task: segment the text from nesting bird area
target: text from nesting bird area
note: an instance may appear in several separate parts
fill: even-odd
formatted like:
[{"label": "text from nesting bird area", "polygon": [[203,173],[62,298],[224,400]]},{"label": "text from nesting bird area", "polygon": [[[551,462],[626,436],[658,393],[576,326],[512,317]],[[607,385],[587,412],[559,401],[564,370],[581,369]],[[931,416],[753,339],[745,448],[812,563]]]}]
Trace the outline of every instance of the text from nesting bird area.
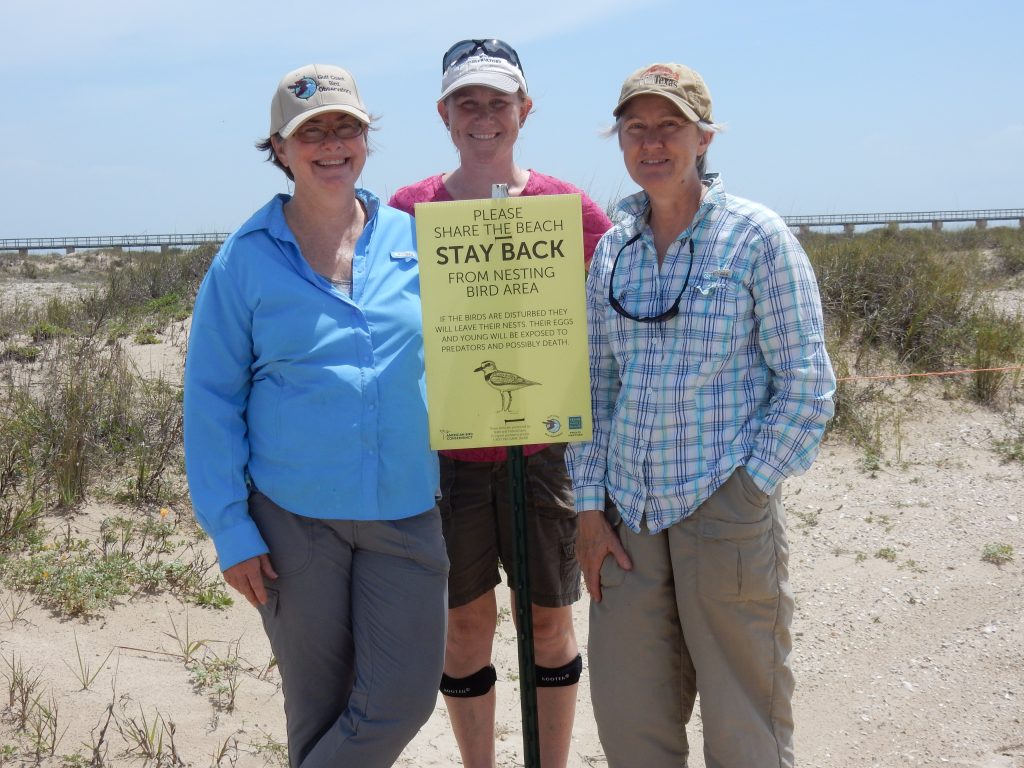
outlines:
[{"label": "text from nesting bird area", "polygon": [[565,308],[552,307],[548,309],[479,313],[459,313],[443,314],[438,317],[440,323],[433,328],[440,340],[442,352],[458,352],[518,348],[563,347],[569,345],[566,338],[569,334],[568,327],[574,325],[574,320]]}]

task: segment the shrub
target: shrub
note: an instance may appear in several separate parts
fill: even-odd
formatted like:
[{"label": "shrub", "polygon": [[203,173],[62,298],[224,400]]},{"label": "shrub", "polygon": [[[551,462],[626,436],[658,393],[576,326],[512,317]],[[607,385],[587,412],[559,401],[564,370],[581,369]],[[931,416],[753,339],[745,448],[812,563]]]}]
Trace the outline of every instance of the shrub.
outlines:
[{"label": "shrub", "polygon": [[1024,347],[1024,322],[1019,318],[1011,318],[997,312],[990,306],[985,306],[970,317],[968,323],[972,351],[970,361],[971,367],[976,371],[972,376],[972,394],[979,402],[990,403],[994,401],[1007,375],[1008,371],[984,370],[1011,366],[1021,360]]},{"label": "shrub", "polygon": [[969,313],[972,299],[967,280],[974,257],[970,255],[956,259],[936,250],[919,231],[910,230],[894,233],[886,229],[850,238],[811,235],[805,238],[805,246],[817,274],[824,312],[839,340],[852,340],[856,346],[891,345],[902,361],[916,368],[942,367],[950,360],[951,342],[955,345],[963,317]]}]

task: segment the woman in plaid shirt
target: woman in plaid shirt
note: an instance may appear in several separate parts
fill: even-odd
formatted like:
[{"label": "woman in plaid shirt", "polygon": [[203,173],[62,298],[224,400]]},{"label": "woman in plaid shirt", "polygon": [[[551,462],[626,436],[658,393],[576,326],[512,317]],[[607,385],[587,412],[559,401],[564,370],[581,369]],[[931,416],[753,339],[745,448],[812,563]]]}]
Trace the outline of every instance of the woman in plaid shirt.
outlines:
[{"label": "woman in plaid shirt", "polygon": [[622,201],[592,260],[587,295],[594,431],[591,443],[573,445],[568,453],[579,521],[577,553],[591,597],[589,652],[591,691],[600,737],[611,768],[685,766],[688,750],[685,726],[700,693],[707,768],[752,768],[793,765],[790,650],[793,598],[788,579],[788,549],[781,499],[781,481],[810,467],[833,407],[834,375],[825,350],[820,301],[813,271],[799,243],[779,216],[761,205],[726,194],[717,174],[705,174],[706,153],[716,132],[708,89],[696,71],[676,64],[654,64],[628,77],[613,113],[626,169],[643,191]]}]

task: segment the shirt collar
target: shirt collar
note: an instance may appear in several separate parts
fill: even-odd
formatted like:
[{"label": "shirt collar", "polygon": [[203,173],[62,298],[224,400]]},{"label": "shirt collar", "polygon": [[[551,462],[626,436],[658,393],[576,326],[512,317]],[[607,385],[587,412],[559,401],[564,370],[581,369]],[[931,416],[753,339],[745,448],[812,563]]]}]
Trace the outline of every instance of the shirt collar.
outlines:
[{"label": "shirt collar", "polygon": [[[647,225],[650,202],[646,192],[640,191],[621,200],[612,213],[612,221],[624,228],[628,236],[634,236],[644,229]],[[713,208],[722,206],[725,202],[724,186],[718,173],[708,173],[703,177],[702,182],[707,188],[700,205],[687,231],[692,230]]]},{"label": "shirt collar", "polygon": [[[237,233],[240,236],[258,230],[266,230],[270,235],[278,240],[294,242],[294,238],[285,220],[283,209],[284,204],[291,199],[290,195],[280,193],[273,198],[240,227]],[[364,230],[370,230],[375,219],[380,206],[380,201],[378,197],[367,190],[356,187],[355,194],[365,207],[367,219]]]}]

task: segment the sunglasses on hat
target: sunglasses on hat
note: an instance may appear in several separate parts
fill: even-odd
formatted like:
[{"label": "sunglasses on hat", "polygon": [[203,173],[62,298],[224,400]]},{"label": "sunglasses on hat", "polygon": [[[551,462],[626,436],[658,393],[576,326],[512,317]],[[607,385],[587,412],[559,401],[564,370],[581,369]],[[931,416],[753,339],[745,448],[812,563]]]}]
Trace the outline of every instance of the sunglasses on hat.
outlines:
[{"label": "sunglasses on hat", "polygon": [[523,73],[523,69],[517,52],[509,45],[503,41],[496,39],[466,39],[458,42],[451,46],[444,55],[442,61],[442,73],[446,72],[451,66],[455,65],[481,51],[486,54],[509,62]]}]

